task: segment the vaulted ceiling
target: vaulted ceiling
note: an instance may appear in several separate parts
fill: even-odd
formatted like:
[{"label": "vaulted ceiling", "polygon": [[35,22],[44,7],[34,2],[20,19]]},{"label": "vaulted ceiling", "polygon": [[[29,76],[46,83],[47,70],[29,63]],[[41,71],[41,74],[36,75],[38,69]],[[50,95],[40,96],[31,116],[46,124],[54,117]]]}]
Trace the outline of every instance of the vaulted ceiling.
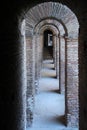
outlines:
[{"label": "vaulted ceiling", "polygon": [[[44,2],[46,3],[39,4],[35,6],[26,12],[28,13],[25,14],[26,24],[26,32],[31,33],[33,34],[34,28],[42,21],[48,19],[52,21],[53,19],[53,25],[55,20],[58,21],[59,25],[58,26],[61,24],[67,31],[68,37],[72,37],[73,34],[73,37],[77,37],[78,34],[77,34],[79,26],[78,20],[77,19],[75,15],[68,7],[57,2]],[[46,24],[46,21],[45,22]]]}]

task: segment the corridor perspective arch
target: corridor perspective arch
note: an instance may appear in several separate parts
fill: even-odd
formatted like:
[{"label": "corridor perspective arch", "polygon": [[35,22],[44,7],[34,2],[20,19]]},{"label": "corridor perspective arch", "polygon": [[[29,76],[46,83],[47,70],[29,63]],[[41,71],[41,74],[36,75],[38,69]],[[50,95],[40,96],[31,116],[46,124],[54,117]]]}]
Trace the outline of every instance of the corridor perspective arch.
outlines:
[{"label": "corridor perspective arch", "polygon": [[[77,19],[74,13],[67,7],[59,3],[53,2],[46,2],[41,4],[40,4],[32,8],[27,12],[25,17],[26,27],[25,33],[27,50],[26,55],[27,55],[27,59],[29,63],[27,63],[27,66],[35,66],[35,61],[32,60],[28,57],[32,57],[32,59],[35,59],[34,50],[35,52],[35,42],[36,37],[34,34],[34,27],[42,20],[46,18],[52,19],[53,18],[58,19],[58,21],[62,21],[63,25],[66,27],[67,31],[67,36],[60,36],[60,40],[61,38],[65,39],[66,49],[65,47],[66,53],[66,58],[67,56],[65,68],[66,67],[65,73],[66,77],[65,78],[66,88],[65,92],[66,102],[66,113],[65,111],[66,117],[67,126],[78,126],[79,122],[79,109],[78,102],[79,96],[78,98],[79,89],[78,84],[79,86],[78,67],[78,32],[79,24]],[[32,93],[30,93],[30,95],[28,95],[27,100],[28,102],[32,102],[29,100],[33,100],[34,97],[35,96],[31,94],[34,93],[34,88],[33,86],[29,84],[31,82],[29,79],[31,79],[30,77],[26,79],[28,79],[28,82],[27,88],[31,89],[32,91]],[[33,72],[35,69],[34,67],[32,71],[29,70],[31,69],[27,68],[27,75],[33,77],[32,79],[33,84],[34,83],[35,77],[34,78],[31,72]],[[33,104],[27,103],[28,104],[27,108],[27,112],[29,108],[29,115],[33,115],[32,110],[30,110],[30,109]],[[31,120],[28,115],[27,119],[28,119],[27,123]],[[74,27],[74,23],[75,25],[77,27]],[[70,96],[71,92],[72,94],[70,98]],[[72,102],[74,104],[71,106]],[[40,70],[38,70],[39,72],[40,74]],[[31,63],[31,65],[28,64]],[[37,76],[38,77],[41,75]],[[49,6],[49,10],[48,8]],[[73,87],[73,91],[72,89]],[[30,104],[30,106],[28,105]],[[74,121],[73,119],[74,117]],[[40,69],[40,66],[39,67]]]}]

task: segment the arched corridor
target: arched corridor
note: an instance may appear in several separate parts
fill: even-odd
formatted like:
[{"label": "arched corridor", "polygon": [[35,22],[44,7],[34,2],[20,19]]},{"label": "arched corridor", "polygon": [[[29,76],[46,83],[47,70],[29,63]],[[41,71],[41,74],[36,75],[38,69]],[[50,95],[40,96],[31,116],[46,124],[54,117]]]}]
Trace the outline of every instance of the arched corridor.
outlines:
[{"label": "arched corridor", "polygon": [[[26,27],[25,34],[26,54],[27,77],[27,91],[26,102],[27,104],[26,109],[26,113],[27,127],[33,125],[34,111],[33,113],[35,102],[35,98],[39,91],[39,83],[41,76],[41,72],[43,65],[43,60],[52,59],[54,64],[54,69],[56,73],[55,77],[58,82],[59,92],[59,93],[64,95],[64,104],[65,110],[64,114],[65,120],[65,125],[68,127],[74,128],[72,127],[78,128],[79,122],[79,108],[78,103],[79,105],[79,100],[78,93],[79,95],[78,87],[79,89],[78,66],[78,30],[79,26],[78,21],[75,15],[70,9],[63,5],[58,3],[53,2],[49,2],[47,3],[43,3],[32,8],[26,13],[25,24],[25,29]],[[75,29],[74,26],[74,22],[75,24]],[[41,108],[43,112],[43,110],[41,107],[40,110]],[[48,6],[48,11],[47,9]],[[50,52],[52,53],[47,53]]]},{"label": "arched corridor", "polygon": [[[45,30],[47,31],[44,31],[43,41],[44,39],[43,43],[44,41],[43,50],[43,58],[44,60],[47,59],[53,58],[53,33],[49,30]],[[48,55],[45,54],[46,52],[47,54]],[[47,56],[49,57],[44,57]],[[45,53],[44,54],[44,52],[45,52]]]},{"label": "arched corridor", "polygon": [[[0,16],[1,16],[0,25],[1,25],[0,30],[0,76],[1,74],[0,81],[0,130],[32,130],[36,127],[43,129],[48,129],[73,130],[87,130],[87,4],[82,0],[78,1],[78,0],[73,1],[65,0],[50,0],[52,1],[44,0],[37,0],[33,1],[27,0],[19,0],[11,1],[5,0],[7,1],[1,1]],[[48,40],[49,46],[53,45],[51,51],[44,47],[46,36],[45,38],[44,34],[48,29]],[[62,119],[59,118],[59,111],[60,107],[65,112],[60,115],[64,115]],[[63,95],[64,98],[59,105],[59,101]],[[55,111],[54,115],[50,116],[49,112],[50,113]],[[48,63],[51,57],[52,62]],[[54,117],[56,112],[57,118]],[[52,55],[48,55],[50,51]],[[53,102],[49,99],[52,98]],[[49,114],[50,118],[47,116]],[[49,101],[49,105],[47,105]],[[44,109],[46,110],[44,113]]]},{"label": "arched corridor", "polygon": [[54,64],[52,59],[48,59],[47,61],[46,58],[43,62],[43,66],[41,72],[41,78],[39,80],[39,91],[37,95],[35,97],[35,101],[34,114],[32,127],[27,128],[27,130],[34,130],[38,129],[39,130],[43,129],[47,130],[56,129],[54,130],[66,128],[65,123],[65,116],[64,118],[65,112],[65,102],[64,95],[59,93],[59,86],[57,78],[55,78],[56,74],[56,70],[54,68]]}]

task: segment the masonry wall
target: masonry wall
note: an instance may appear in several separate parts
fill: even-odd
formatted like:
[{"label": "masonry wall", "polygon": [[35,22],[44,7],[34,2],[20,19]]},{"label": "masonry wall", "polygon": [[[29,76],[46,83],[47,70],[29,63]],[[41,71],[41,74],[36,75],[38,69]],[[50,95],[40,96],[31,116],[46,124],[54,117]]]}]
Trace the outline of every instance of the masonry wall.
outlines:
[{"label": "masonry wall", "polygon": [[78,91],[79,87],[78,83],[79,85],[78,72],[78,41],[77,39],[73,39],[72,37],[72,40],[68,39],[67,38],[66,44],[67,44],[66,46],[67,50],[66,54],[67,52],[67,59],[66,72],[67,70],[66,77],[67,75],[66,82],[66,87],[67,85],[66,92],[66,101],[65,99],[66,103],[66,107],[67,121],[67,125],[73,127],[78,127],[79,125],[79,106],[78,101],[79,103],[78,97],[79,99]]},{"label": "masonry wall", "polygon": [[[66,53],[65,50],[65,46],[66,42],[65,44],[65,38],[62,36],[60,36],[59,50],[59,63],[60,61],[59,66],[59,72],[60,70],[59,77],[59,81],[60,79],[59,83],[60,91],[61,94],[65,94],[65,62],[66,64],[68,63],[64,61],[67,59],[67,56],[65,60],[65,54]],[[66,87],[68,87],[67,85]]]},{"label": "masonry wall", "polygon": [[43,35],[40,34],[39,37],[37,45],[38,43],[38,53],[37,51],[39,59],[38,66],[38,67],[39,73],[38,71],[39,75],[38,75],[40,79],[41,77],[41,72],[43,59]]},{"label": "masonry wall", "polygon": [[56,56],[57,48],[57,36],[55,35],[53,35],[53,54],[54,66],[56,70],[56,58],[57,54]]},{"label": "masonry wall", "polygon": [[57,47],[56,58],[57,58],[56,61],[56,68],[57,78],[59,81],[59,37],[57,35],[57,44],[56,49]]},{"label": "masonry wall", "polygon": [[35,53],[34,51],[35,59],[35,90],[37,94],[38,90],[39,80],[39,75],[38,77],[39,73],[38,75],[38,68],[39,70],[38,65],[38,61],[39,63],[38,58],[38,52],[37,54],[38,50],[38,41],[39,43],[38,38],[38,34],[35,34]]},{"label": "masonry wall", "polygon": [[30,127],[32,125],[33,117],[33,110],[34,108],[33,109],[34,105],[34,96],[35,82],[35,72],[34,65],[34,61],[33,52],[34,54],[33,50],[34,40],[33,42],[33,37],[26,37],[26,64],[27,78],[27,82],[26,97],[26,121],[27,127]]},{"label": "masonry wall", "polygon": [[35,49],[33,50],[35,50],[33,54],[34,56],[35,54],[35,90],[37,94],[39,91],[39,79],[41,76],[41,72],[43,57],[43,35],[40,34],[40,35],[36,33],[35,40]]},{"label": "masonry wall", "polygon": [[[23,58],[23,47],[24,47],[23,43],[24,43],[19,30],[18,29],[18,25],[17,20],[15,15],[15,19],[14,21],[13,16],[6,16],[5,18],[8,20],[4,21],[5,20],[3,16],[2,20],[1,25],[5,27],[1,27],[0,32],[0,60],[1,58],[0,67],[0,129],[3,130],[11,130],[9,129],[16,130],[24,130],[25,128],[24,114],[23,103],[23,98],[24,76],[23,65],[24,67]],[[11,14],[9,10],[7,12]],[[4,11],[3,14],[4,16]]]}]

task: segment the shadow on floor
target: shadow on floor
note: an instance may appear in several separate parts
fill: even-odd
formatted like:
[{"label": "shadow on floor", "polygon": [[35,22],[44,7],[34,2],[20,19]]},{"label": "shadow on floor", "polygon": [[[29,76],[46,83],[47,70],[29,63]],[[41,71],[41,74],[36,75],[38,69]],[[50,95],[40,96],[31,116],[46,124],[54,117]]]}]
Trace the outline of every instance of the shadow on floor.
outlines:
[{"label": "shadow on floor", "polygon": [[49,90],[49,92],[57,93],[60,94],[60,90]]},{"label": "shadow on floor", "polygon": [[56,117],[50,119],[50,122],[55,123],[57,123],[61,125],[66,126],[65,117],[65,115]]}]

